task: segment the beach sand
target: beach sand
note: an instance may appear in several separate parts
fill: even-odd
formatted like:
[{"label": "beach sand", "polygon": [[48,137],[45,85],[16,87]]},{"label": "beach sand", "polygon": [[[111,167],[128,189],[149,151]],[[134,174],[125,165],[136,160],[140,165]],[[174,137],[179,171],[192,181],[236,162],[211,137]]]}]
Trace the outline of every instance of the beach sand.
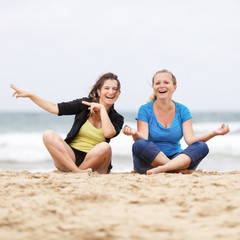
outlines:
[{"label": "beach sand", "polygon": [[106,175],[101,175],[96,173],[88,174],[82,174],[64,173],[56,171],[48,173],[33,173],[26,171],[16,172],[3,170],[0,174],[0,204],[1,208],[0,221],[0,239],[7,240],[28,240],[53,239],[60,240],[77,239],[81,240],[142,239],[164,239],[185,240],[240,239],[240,171],[223,173],[213,172],[194,173],[190,175],[176,174],[141,175],[134,173],[113,173]]}]

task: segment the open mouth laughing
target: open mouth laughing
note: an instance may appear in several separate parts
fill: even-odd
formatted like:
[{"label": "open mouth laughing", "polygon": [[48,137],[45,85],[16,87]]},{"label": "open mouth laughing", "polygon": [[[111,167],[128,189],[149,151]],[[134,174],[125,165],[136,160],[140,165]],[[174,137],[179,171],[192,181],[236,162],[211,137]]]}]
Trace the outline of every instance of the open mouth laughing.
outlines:
[{"label": "open mouth laughing", "polygon": [[114,99],[114,96],[110,97],[106,96],[106,98],[111,100]]},{"label": "open mouth laughing", "polygon": [[159,91],[160,94],[166,93],[168,91],[164,90],[166,91]]}]

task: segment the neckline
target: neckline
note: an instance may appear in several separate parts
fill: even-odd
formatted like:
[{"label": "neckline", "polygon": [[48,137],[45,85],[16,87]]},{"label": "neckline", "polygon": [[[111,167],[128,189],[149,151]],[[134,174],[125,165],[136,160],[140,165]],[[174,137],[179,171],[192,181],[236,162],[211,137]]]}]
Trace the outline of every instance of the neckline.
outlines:
[{"label": "neckline", "polygon": [[175,114],[173,119],[172,120],[170,125],[169,126],[169,127],[164,127],[159,121],[156,116],[155,112],[154,111],[153,104],[156,100],[155,99],[152,103],[152,108],[154,116],[157,122],[162,128],[166,129],[170,129],[170,126],[171,127],[174,120],[176,116],[177,108],[175,101],[173,99],[172,102],[174,103],[175,107]]},{"label": "neckline", "polygon": [[91,126],[95,129],[98,130],[102,130],[102,128],[96,128],[87,118],[87,121],[90,125]]}]

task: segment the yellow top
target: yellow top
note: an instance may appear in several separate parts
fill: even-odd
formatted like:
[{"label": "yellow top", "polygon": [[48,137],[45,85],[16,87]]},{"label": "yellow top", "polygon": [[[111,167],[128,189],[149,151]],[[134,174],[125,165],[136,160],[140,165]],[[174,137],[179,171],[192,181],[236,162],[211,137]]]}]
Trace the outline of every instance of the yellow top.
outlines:
[{"label": "yellow top", "polygon": [[82,126],[79,131],[79,132],[69,145],[73,148],[87,153],[96,145],[102,142],[105,142],[106,140],[105,136],[104,136],[102,128],[98,129],[95,127],[87,120]]}]

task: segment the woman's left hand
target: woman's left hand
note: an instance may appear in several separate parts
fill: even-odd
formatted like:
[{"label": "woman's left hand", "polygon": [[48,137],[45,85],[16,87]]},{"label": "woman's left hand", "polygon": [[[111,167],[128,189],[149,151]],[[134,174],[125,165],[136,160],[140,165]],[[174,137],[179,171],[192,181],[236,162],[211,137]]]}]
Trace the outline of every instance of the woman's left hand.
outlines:
[{"label": "woman's left hand", "polygon": [[91,114],[95,114],[96,112],[100,112],[101,108],[104,107],[102,104],[93,102],[82,101],[82,103],[89,106],[88,110],[89,109]]},{"label": "woman's left hand", "polygon": [[230,133],[230,129],[228,125],[223,124],[213,132],[217,135],[226,135],[229,131]]}]

